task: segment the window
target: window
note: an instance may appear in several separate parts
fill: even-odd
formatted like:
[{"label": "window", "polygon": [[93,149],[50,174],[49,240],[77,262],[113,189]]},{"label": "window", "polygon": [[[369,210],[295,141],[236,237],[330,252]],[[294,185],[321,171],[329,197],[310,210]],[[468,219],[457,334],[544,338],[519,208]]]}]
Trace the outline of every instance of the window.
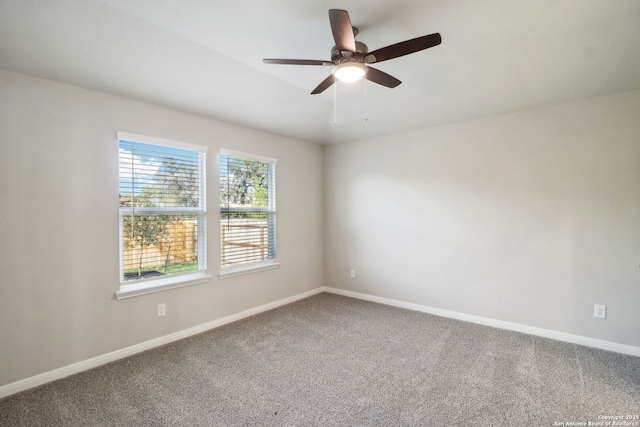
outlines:
[{"label": "window", "polygon": [[118,132],[119,152],[120,290],[116,295],[120,298],[206,281],[206,232],[205,167],[206,147]]},{"label": "window", "polygon": [[249,272],[277,267],[276,256],[276,200],[275,179],[276,159],[222,149],[219,156],[221,228],[221,278]]}]

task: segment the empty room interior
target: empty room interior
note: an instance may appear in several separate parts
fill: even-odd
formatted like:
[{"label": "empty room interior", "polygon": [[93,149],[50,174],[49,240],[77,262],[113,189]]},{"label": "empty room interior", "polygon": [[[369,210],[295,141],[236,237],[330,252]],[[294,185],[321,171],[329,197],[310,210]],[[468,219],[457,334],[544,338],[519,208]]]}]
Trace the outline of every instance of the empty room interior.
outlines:
[{"label": "empty room interior", "polygon": [[436,425],[475,426],[640,425],[640,2],[636,0],[334,1],[0,0],[0,425],[190,425]]}]

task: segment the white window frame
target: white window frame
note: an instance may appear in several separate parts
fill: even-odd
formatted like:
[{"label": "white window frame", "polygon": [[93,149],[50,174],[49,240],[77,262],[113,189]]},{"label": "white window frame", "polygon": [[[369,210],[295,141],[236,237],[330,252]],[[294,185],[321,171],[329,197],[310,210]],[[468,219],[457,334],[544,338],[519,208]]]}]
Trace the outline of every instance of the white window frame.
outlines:
[{"label": "white window frame", "polygon": [[[220,237],[221,257],[220,262],[220,270],[218,277],[222,279],[278,268],[280,264],[277,259],[276,243],[277,239],[275,235],[277,231],[275,216],[276,216],[276,175],[275,168],[278,159],[257,154],[243,152],[224,148],[219,149],[218,166],[220,163],[220,155],[226,155],[248,160],[252,160],[272,164],[274,168],[269,172],[275,174],[269,179],[274,185],[269,186],[268,193],[268,204],[267,208],[252,208],[251,211],[260,211],[269,212],[269,233],[274,233],[274,246],[270,249],[274,252],[271,259],[233,266],[222,266],[222,234]],[[220,184],[220,171],[218,171],[218,184]],[[221,224],[221,215],[223,208],[220,211],[219,224]],[[237,212],[242,212],[243,208],[238,208]]]},{"label": "white window frame", "polygon": [[[194,285],[208,282],[211,277],[207,272],[207,256],[206,187],[206,159],[207,147],[198,145],[123,132],[116,132],[117,147],[119,152],[120,141],[128,141],[167,147],[184,149],[198,152],[199,170],[201,175],[199,181],[199,207],[119,207],[119,254],[120,284],[119,289],[115,294],[117,300],[181,287]],[[127,215],[131,215],[135,212],[142,214],[198,214],[198,234],[197,238],[198,244],[198,271],[179,274],[172,274],[167,277],[158,278],[138,279],[134,281],[124,281],[123,264],[124,266],[123,218]]]}]

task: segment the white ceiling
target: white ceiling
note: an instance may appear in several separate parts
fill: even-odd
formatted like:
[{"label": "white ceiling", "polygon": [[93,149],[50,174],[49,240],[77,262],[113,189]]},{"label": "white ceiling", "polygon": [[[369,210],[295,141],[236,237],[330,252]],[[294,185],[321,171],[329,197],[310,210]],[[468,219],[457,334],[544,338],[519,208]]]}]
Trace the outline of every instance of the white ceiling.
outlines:
[{"label": "white ceiling", "polygon": [[[0,0],[0,68],[138,99],[258,129],[320,143],[335,143],[521,110],[640,88],[640,0],[343,0],[242,0]],[[308,94],[330,73],[330,67],[263,65],[262,58],[328,59],[333,42],[327,12],[331,8],[348,9],[353,24],[361,30],[357,38],[373,49],[439,31],[443,40],[440,46],[375,65],[404,82],[393,90],[369,83],[366,87],[366,122],[364,83],[337,86],[337,127],[334,123],[334,88],[319,95]]]}]

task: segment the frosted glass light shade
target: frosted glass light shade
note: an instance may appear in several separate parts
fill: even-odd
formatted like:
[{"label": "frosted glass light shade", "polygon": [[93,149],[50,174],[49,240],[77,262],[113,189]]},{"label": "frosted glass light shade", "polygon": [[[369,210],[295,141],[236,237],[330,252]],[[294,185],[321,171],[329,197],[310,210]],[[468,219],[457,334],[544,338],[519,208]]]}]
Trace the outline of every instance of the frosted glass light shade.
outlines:
[{"label": "frosted glass light shade", "polygon": [[363,64],[355,62],[346,62],[337,65],[333,68],[332,72],[335,77],[339,80],[343,82],[354,82],[360,79],[365,75],[368,70],[366,66]]}]

